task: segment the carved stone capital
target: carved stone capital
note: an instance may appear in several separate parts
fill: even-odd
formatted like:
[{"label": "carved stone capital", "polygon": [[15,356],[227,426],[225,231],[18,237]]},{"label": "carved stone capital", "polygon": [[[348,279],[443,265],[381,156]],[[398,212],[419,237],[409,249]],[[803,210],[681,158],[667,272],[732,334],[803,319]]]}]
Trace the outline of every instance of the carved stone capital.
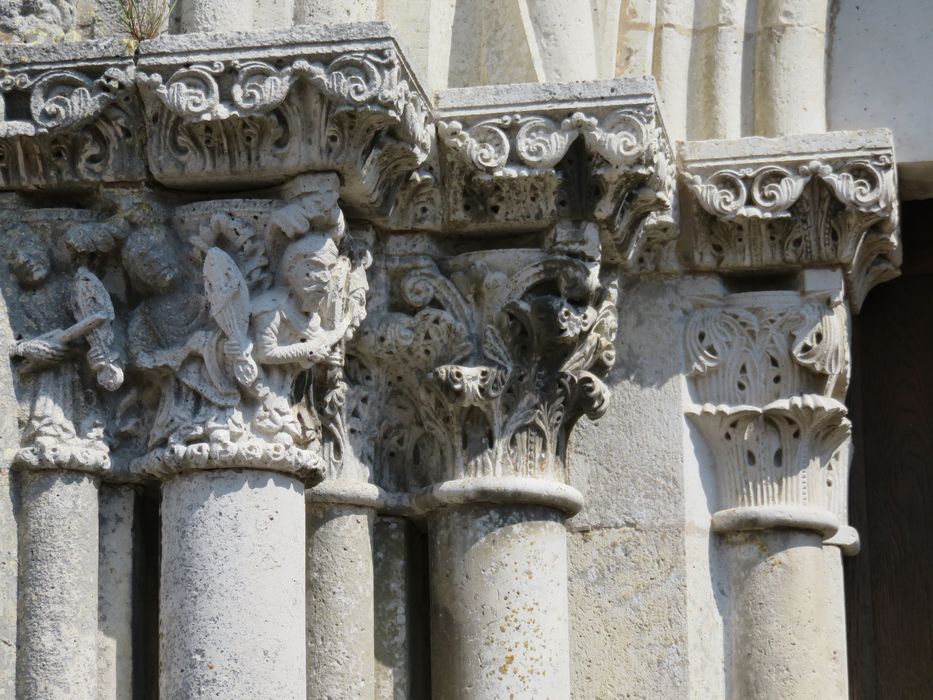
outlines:
[{"label": "carved stone capital", "polygon": [[[601,379],[614,362],[618,287],[612,276],[601,272],[599,260],[587,256],[585,248],[560,247],[556,238],[542,248],[476,251],[444,258],[421,255],[395,255],[381,261],[385,276],[381,283],[383,297],[368,318],[352,351],[366,367],[367,384],[361,389],[372,401],[383,400],[384,409],[372,411],[379,423],[375,463],[408,481],[392,485],[404,491],[455,479],[505,476],[563,480],[567,437],[578,417],[597,417],[605,410],[609,392]],[[592,244],[598,235],[594,224],[580,224]]]},{"label": "carved stone capital", "polygon": [[147,319],[138,314],[130,329],[131,357],[138,368],[162,376],[160,400],[146,455],[136,460],[136,468],[148,473],[161,474],[187,468],[263,468],[319,478],[340,472],[346,439],[343,411],[346,389],[343,377],[344,347],[365,315],[366,275],[369,259],[352,238],[338,204],[339,180],[335,173],[303,177],[291,185],[286,200],[224,200],[202,202],[174,210],[174,223],[190,266],[189,273],[190,297],[170,299],[173,292],[184,293],[181,288],[163,290],[161,300],[188,307],[171,311],[193,324],[164,348],[159,310],[151,306]]},{"label": "carved stone capital", "polygon": [[133,86],[135,68],[124,44],[116,39],[56,46],[0,46],[0,100],[0,189],[54,188],[67,185],[141,180],[145,174],[138,128],[141,120]]},{"label": "carved stone capital", "polygon": [[345,347],[366,315],[367,269],[372,259],[364,242],[350,232],[338,203],[341,179],[334,173],[301,176],[282,189],[281,198],[212,200],[171,207],[139,191],[111,192],[91,210],[28,209],[23,203],[0,214],[0,243],[8,273],[2,277],[17,342],[11,347],[21,408],[19,463],[28,466],[111,472],[110,478],[163,477],[193,469],[263,469],[296,474],[314,481],[324,476],[356,476],[361,466],[347,459]]},{"label": "carved stone capital", "polygon": [[658,111],[656,88],[652,79],[627,79],[557,86],[495,86],[449,90],[439,95],[437,124],[444,199],[442,206],[447,227],[473,230],[539,228],[562,219],[584,219],[599,224],[605,260],[636,269],[668,269],[675,265],[672,248],[676,232],[672,216],[674,192],[674,159]]},{"label": "carved stone capital", "polygon": [[715,460],[719,495],[719,509],[712,522],[718,530],[800,527],[816,529],[831,537],[844,519],[848,464],[838,453],[851,431],[844,402],[849,366],[847,311],[839,296],[779,291],[732,294],[719,299],[701,301],[686,323],[687,355],[693,401],[686,412],[705,438]]},{"label": "carved stone capital", "polygon": [[899,215],[892,135],[886,129],[770,139],[761,138],[685,143],[683,149],[684,258],[693,269],[727,272],[768,271],[791,271],[808,267],[839,266],[845,271],[849,298],[856,312],[871,287],[897,275],[901,256],[898,222]]},{"label": "carved stone capital", "polygon": [[88,261],[73,247],[74,239],[67,234],[90,224],[95,216],[89,211],[61,209],[0,209],[0,244],[5,273],[2,278],[2,291],[15,339],[9,347],[19,408],[20,447],[12,462],[23,469],[63,469],[101,475],[111,472],[110,450],[106,440],[107,421],[106,404],[124,383],[124,365],[115,335],[115,312],[113,302],[101,278],[85,265]]}]

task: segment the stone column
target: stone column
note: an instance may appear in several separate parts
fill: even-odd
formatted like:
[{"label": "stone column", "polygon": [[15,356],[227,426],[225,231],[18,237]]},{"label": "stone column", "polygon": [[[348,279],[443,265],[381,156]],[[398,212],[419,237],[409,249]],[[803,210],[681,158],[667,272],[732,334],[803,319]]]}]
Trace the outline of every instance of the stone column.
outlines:
[{"label": "stone column", "polygon": [[375,690],[373,536],[374,517],[380,498],[379,489],[371,484],[348,481],[325,481],[307,492],[307,628],[308,698],[350,697],[373,698]]},{"label": "stone column", "polygon": [[763,136],[779,136],[793,134],[820,133],[826,130],[826,31],[828,20],[828,0],[764,0],[758,3],[754,96],[754,133]]},{"label": "stone column", "polygon": [[295,2],[294,17],[295,25],[317,25],[372,21],[380,18],[378,14],[378,6],[376,0],[298,0]]},{"label": "stone column", "polygon": [[374,564],[376,616],[375,620],[376,700],[389,700],[429,696],[429,667],[422,661],[430,655],[428,630],[429,608],[423,601],[429,600],[427,550],[424,546],[424,537],[418,526],[406,517],[380,515],[374,523]]},{"label": "stone column", "polygon": [[178,475],[163,485],[160,611],[160,693],[167,698],[305,698],[304,607],[304,487],[301,481],[289,475],[245,469],[195,471]]},{"label": "stone column", "polygon": [[693,362],[693,386],[698,403],[689,412],[715,455],[720,508],[713,516],[713,529],[723,536],[731,581],[731,694],[744,698],[801,698],[836,697],[830,671],[832,660],[823,540],[837,532],[839,520],[829,507],[834,455],[850,433],[843,398],[848,370],[847,311],[833,292],[803,294],[793,291],[728,294],[720,304],[696,310],[688,323],[688,352]]},{"label": "stone column", "polygon": [[97,700],[98,538],[98,495],[99,477],[92,474],[58,469],[25,470],[20,473],[22,508],[19,521],[19,601],[17,671],[17,697],[21,700]]},{"label": "stone column", "polygon": [[[846,693],[844,609],[838,548],[857,549],[857,535],[846,523],[850,428],[844,403],[849,377],[849,318],[873,286],[896,275],[901,256],[891,136],[881,130],[766,139],[703,142],[685,145],[684,257],[696,270],[723,273],[724,294],[718,299],[698,299],[686,325],[687,362],[693,401],[687,412],[712,452],[717,480],[718,501],[711,528],[721,535],[730,570],[732,645],[728,675],[731,695],[744,698],[844,697]],[[775,2],[759,6],[765,14],[800,4]],[[817,13],[819,2],[798,11]],[[798,15],[788,8],[784,23]]]},{"label": "stone column", "polygon": [[424,507],[431,507],[428,520],[431,597],[432,667],[444,672],[432,673],[433,697],[441,699],[479,699],[495,697],[570,698],[569,625],[567,586],[567,549],[564,519],[582,506],[582,496],[569,486],[536,482],[531,479],[470,479],[448,482],[418,497]]},{"label": "stone column", "polygon": [[100,529],[98,607],[98,696],[100,700],[130,700],[133,690],[133,655],[132,650],[134,539],[135,488],[131,485],[105,485],[101,487],[99,503]]},{"label": "stone column", "polygon": [[565,439],[579,417],[602,415],[609,393],[600,378],[614,362],[617,288],[611,274],[600,275],[598,258],[593,257],[596,227],[581,224],[545,249],[487,250],[454,256],[437,263],[425,256],[400,256],[388,263],[389,297],[407,305],[411,313],[380,313],[367,325],[355,351],[366,357],[390,361],[385,370],[392,403],[380,415],[385,443],[381,457],[408,466],[410,479],[418,479],[418,467],[430,483],[413,496],[413,509],[427,517],[431,598],[432,684],[432,697],[443,699],[530,697],[570,697],[566,517],[580,509],[583,497],[565,483]]},{"label": "stone column", "polygon": [[182,0],[181,13],[181,29],[183,33],[234,31],[247,31],[254,28],[253,16],[255,4],[253,0]]}]

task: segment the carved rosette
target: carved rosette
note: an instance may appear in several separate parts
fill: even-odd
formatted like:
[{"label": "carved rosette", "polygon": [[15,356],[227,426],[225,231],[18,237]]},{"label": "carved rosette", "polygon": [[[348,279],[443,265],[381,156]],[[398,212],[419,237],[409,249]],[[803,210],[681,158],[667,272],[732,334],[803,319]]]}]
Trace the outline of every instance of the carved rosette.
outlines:
[{"label": "carved rosette", "polygon": [[[450,226],[480,229],[499,227],[528,228],[567,219],[588,220],[600,225],[604,259],[631,269],[673,270],[676,229],[673,222],[674,190],[674,158],[658,113],[653,83],[638,81],[607,81],[589,86],[595,95],[598,88],[605,88],[599,99],[587,99],[591,95],[554,95],[541,91],[539,104],[508,104],[493,90],[450,91],[442,97],[441,120],[437,125],[444,182],[444,212]],[[489,99],[489,108],[461,110],[443,105],[443,100],[456,101],[459,93]]]},{"label": "carved rosette", "polygon": [[897,275],[901,257],[896,175],[890,132],[884,131],[847,133],[843,144],[835,143],[843,137],[831,134],[820,137],[775,140],[760,139],[760,147],[745,147],[739,142],[712,142],[685,146],[683,183],[687,193],[689,229],[685,243],[686,257],[695,269],[729,272],[800,269],[805,267],[838,265],[845,271],[850,301],[856,313],[870,288]]},{"label": "carved rosette", "polygon": [[849,370],[847,311],[840,298],[787,292],[737,293],[702,306],[690,315],[686,331],[691,387],[694,403],[686,412],[703,435],[715,459],[720,507],[712,524],[721,531],[775,527],[800,527],[818,530],[831,537],[845,517],[843,510],[848,466],[837,454],[851,432],[844,402]]},{"label": "carved rosette", "polygon": [[[79,42],[68,49],[81,60],[55,61],[46,59],[47,48],[0,49],[0,64],[9,67],[0,74],[0,189],[48,188],[74,184],[141,180],[145,174],[137,125],[141,120],[133,86],[135,68],[122,45]],[[16,59],[7,61],[7,54],[13,54]]]},{"label": "carved rosette", "polygon": [[[580,416],[599,417],[606,408],[609,392],[602,379],[615,360],[617,282],[600,273],[599,263],[578,250],[552,248],[497,250],[463,254],[440,260],[422,256],[398,256],[385,260],[387,297],[382,310],[371,314],[353,351],[367,369],[366,396],[383,400],[375,460],[378,472],[394,474],[393,488],[411,489],[455,480],[512,477],[564,481],[567,436]],[[589,225],[589,236],[596,238],[595,226]]]},{"label": "carved rosette", "polygon": [[[182,51],[174,55],[170,36],[144,46],[137,79],[147,110],[149,168],[159,181],[173,186],[199,184],[234,187],[274,184],[309,170],[339,172],[343,180],[342,197],[348,206],[372,214],[389,212],[397,193],[431,151],[433,134],[428,106],[391,39],[373,40],[369,45],[279,41],[270,36],[268,41],[233,52],[219,45],[205,47],[194,62]],[[261,42],[265,35],[256,35],[253,40]]]}]

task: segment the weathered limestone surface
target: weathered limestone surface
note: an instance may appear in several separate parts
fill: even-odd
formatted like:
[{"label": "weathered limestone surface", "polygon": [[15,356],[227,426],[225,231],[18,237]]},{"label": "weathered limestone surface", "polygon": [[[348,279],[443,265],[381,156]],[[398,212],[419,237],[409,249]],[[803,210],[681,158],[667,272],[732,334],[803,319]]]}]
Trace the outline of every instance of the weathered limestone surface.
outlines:
[{"label": "weathered limestone surface", "polygon": [[25,475],[21,485],[22,511],[19,530],[19,601],[16,697],[31,700],[42,698],[93,700],[97,697],[97,658],[98,480],[95,476],[55,470]]},{"label": "weathered limestone surface", "polygon": [[[2,610],[0,642],[15,631],[16,654],[0,655],[0,680],[22,697],[128,697],[132,672],[156,661],[128,654],[140,565],[160,561],[160,691],[162,698],[529,697],[831,698],[846,693],[839,558],[858,549],[857,534],[847,524],[849,326],[870,288],[896,275],[901,256],[892,134],[884,129],[825,134],[821,82],[826,10],[821,4],[760,3],[754,30],[742,25],[746,3],[593,3],[599,22],[620,22],[641,41],[633,54],[581,7],[551,0],[424,6],[427,25],[485,32],[470,61],[448,61],[450,83],[597,78],[621,63],[651,62],[660,84],[649,78],[455,88],[434,95],[389,26],[381,23],[288,27],[323,13],[315,2],[247,4],[192,0],[179,9],[181,29],[237,29],[231,33],[172,33],[131,48],[118,40],[0,48],[0,189],[0,247],[10,369],[0,399],[19,416],[4,429],[0,519],[18,539],[1,541],[0,590],[18,601]],[[134,547],[132,489],[161,490],[161,547]],[[361,19],[403,10],[391,3],[327,5],[328,18]],[[746,82],[714,95],[716,83],[746,76],[755,64],[758,102],[749,105]],[[431,40],[417,37],[433,86],[444,84]],[[731,138],[671,145],[673,135]]]},{"label": "weathered limestone surface", "polygon": [[474,699],[515,696],[558,698],[570,696],[570,682],[567,595],[567,549],[565,532],[560,513],[542,507],[508,508],[468,506],[445,509],[429,521],[430,537],[432,628],[432,660],[439,672],[433,675],[433,697]]},{"label": "weathered limestone surface", "polygon": [[132,697],[133,679],[133,580],[135,487],[124,485],[102,485],[99,498],[100,540],[98,578],[99,591],[98,596],[98,695],[100,699],[120,700]]},{"label": "weathered limestone surface", "polygon": [[356,697],[373,697],[375,690],[375,621],[373,554],[373,530],[374,512],[371,508],[311,504],[307,511],[308,544],[307,549],[307,661],[309,669],[307,697],[327,698]]},{"label": "weathered limestone surface", "polygon": [[627,692],[649,697],[722,697],[722,673],[715,671],[722,652],[722,613],[712,598],[711,573],[717,569],[709,536],[708,495],[699,479],[682,407],[687,392],[682,379],[683,357],[670,349],[681,343],[691,298],[719,291],[715,281],[702,278],[636,278],[626,285],[620,309],[617,364],[608,378],[614,397],[605,417],[579,425],[572,438],[571,482],[584,495],[586,506],[570,523],[570,592],[574,696],[614,697]]},{"label": "weathered limestone surface", "polygon": [[270,697],[305,698],[305,637],[304,496],[300,480],[262,471],[215,471],[185,473],[169,481],[163,489],[162,514],[162,541],[160,687],[161,697]]},{"label": "weathered limestone surface", "polygon": [[383,516],[376,519],[374,526],[374,577],[378,584],[375,588],[375,645],[376,679],[375,699],[382,700],[429,697],[429,666],[425,662],[429,657],[428,607],[423,604],[428,599],[427,552],[423,544],[423,536],[410,520],[400,517]]}]

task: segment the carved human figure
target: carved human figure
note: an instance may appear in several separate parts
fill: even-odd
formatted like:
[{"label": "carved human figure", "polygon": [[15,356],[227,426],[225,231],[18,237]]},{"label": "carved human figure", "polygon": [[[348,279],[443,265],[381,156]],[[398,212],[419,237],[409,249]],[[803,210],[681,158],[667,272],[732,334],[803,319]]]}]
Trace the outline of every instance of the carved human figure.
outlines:
[{"label": "carved human figure", "polygon": [[107,448],[103,441],[103,424],[81,378],[72,343],[85,338],[90,346],[86,356],[91,369],[96,373],[96,383],[111,392],[122,384],[122,370],[117,363],[109,325],[114,317],[109,296],[100,281],[88,269],[80,268],[71,280],[63,274],[54,274],[49,249],[32,229],[22,226],[6,232],[7,252],[5,257],[19,290],[15,315],[18,339],[10,354],[23,361],[19,366],[21,394],[21,459],[68,466],[74,459],[102,464],[106,461]]},{"label": "carved human figure", "polygon": [[[251,325],[255,358],[263,368],[263,376],[255,390],[262,399],[253,421],[254,431],[281,442],[303,445],[327,432],[339,442],[342,438],[341,412],[345,390],[342,375],[344,360],[344,341],[351,337],[365,315],[365,301],[368,288],[365,271],[371,262],[368,252],[356,249],[345,235],[346,225],[335,196],[329,192],[305,194],[273,214],[273,227],[292,240],[286,245],[279,262],[274,286],[251,301]],[[226,352],[237,357],[242,349],[236,339],[227,340]],[[344,255],[342,247],[354,249]]]},{"label": "carved human figure", "polygon": [[138,368],[158,375],[161,390],[158,409],[149,438],[149,446],[206,441],[230,442],[243,430],[237,411],[240,398],[224,348],[221,332],[211,320],[199,273],[193,265],[185,264],[168,229],[164,225],[148,223],[136,227],[123,246],[122,259],[134,288],[147,297],[135,308],[129,323],[128,339],[130,360]]},{"label": "carved human figure", "polygon": [[254,421],[254,429],[277,440],[305,444],[311,440],[318,428],[316,416],[299,402],[293,402],[293,385],[297,376],[317,364],[340,366],[343,361],[342,343],[349,322],[337,316],[338,307],[343,303],[341,284],[347,279],[348,263],[340,254],[336,243],[329,235],[309,234],[289,244],[284,251],[280,264],[279,284],[256,298],[252,304],[252,326],[255,339],[255,356],[264,369],[264,396]]}]

